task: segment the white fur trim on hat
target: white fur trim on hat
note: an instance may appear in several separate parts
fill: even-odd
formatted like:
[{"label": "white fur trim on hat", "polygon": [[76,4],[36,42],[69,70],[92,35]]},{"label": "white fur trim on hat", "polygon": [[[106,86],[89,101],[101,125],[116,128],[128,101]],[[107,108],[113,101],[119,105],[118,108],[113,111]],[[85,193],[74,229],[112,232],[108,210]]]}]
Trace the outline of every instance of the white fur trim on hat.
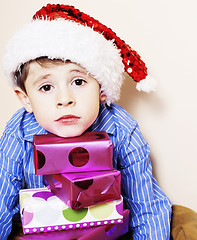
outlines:
[{"label": "white fur trim on hat", "polygon": [[4,67],[9,79],[13,86],[17,85],[14,76],[14,72],[24,63],[37,58],[40,57],[46,56],[51,59],[55,59],[70,60],[82,66],[98,81],[101,86],[101,89],[107,96],[106,102],[108,103],[118,100],[123,79],[124,67],[119,51],[113,42],[114,41],[108,41],[100,34],[90,28],[71,21],[67,21],[60,19],[51,21],[43,20],[36,20],[24,26],[24,28],[17,32],[9,42],[7,48],[7,52],[4,59]]}]

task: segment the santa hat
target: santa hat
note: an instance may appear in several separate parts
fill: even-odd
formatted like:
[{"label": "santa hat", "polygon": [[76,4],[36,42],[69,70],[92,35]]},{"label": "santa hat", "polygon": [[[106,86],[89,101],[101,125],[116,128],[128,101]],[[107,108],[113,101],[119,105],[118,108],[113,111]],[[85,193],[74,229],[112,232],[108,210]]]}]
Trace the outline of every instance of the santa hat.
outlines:
[{"label": "santa hat", "polygon": [[15,71],[19,69],[22,64],[40,57],[47,57],[51,59],[61,59],[64,61],[69,60],[78,64],[86,69],[101,85],[101,89],[107,96],[106,100],[108,104],[118,99],[120,94],[120,89],[124,78],[123,75],[125,71],[137,82],[137,89],[148,92],[154,90],[155,84],[147,76],[147,69],[137,52],[132,49],[111,30],[97,20],[80,11],[72,6],[55,4],[53,5],[49,4],[35,14],[32,21],[26,25],[11,38],[8,44],[4,62],[5,69],[12,85],[16,86],[16,80],[14,76]]}]

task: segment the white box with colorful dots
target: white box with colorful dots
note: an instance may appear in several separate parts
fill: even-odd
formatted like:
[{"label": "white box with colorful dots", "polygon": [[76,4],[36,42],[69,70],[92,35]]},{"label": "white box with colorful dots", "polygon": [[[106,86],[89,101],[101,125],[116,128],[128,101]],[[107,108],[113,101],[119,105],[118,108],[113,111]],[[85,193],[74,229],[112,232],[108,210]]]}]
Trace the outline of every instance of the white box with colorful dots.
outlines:
[{"label": "white box with colorful dots", "polygon": [[113,201],[96,205],[90,207],[74,210],[72,210],[62,201],[47,188],[39,188],[35,189],[26,189],[20,190],[20,211],[22,222],[23,230],[24,234],[36,233],[37,232],[45,232],[72,229],[88,227],[105,225],[115,223],[121,223],[123,220],[123,198]]}]

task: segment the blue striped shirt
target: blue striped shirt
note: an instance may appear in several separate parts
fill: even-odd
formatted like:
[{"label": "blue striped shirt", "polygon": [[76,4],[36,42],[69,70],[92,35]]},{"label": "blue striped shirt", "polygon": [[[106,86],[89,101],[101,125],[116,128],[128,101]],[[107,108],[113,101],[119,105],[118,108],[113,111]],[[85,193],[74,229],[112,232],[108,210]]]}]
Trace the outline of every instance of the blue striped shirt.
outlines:
[{"label": "blue striped shirt", "polygon": [[[88,131],[106,131],[113,143],[113,163],[115,168],[121,171],[122,192],[126,205],[130,210],[130,225],[133,235],[133,239],[151,239],[166,240],[170,238],[170,230],[171,202],[162,191],[152,174],[152,168],[149,156],[150,151],[149,146],[142,136],[137,123],[123,108],[116,104],[113,104],[109,107],[101,103],[99,115]],[[12,227],[12,216],[19,211],[19,191],[22,187],[23,178],[25,180],[26,188],[36,188],[43,187],[42,180],[42,176],[36,176],[34,172],[33,150],[32,147],[33,135],[38,134],[45,134],[49,133],[37,123],[33,114],[27,112],[22,108],[11,118],[6,127],[0,141],[0,230],[0,239],[7,239]]]}]

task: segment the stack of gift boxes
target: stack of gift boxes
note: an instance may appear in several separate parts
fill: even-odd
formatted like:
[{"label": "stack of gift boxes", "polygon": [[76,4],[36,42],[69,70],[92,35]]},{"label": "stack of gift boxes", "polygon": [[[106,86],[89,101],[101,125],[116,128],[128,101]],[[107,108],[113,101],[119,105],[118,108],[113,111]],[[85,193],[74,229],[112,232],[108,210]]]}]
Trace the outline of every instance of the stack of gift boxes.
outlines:
[{"label": "stack of gift boxes", "polygon": [[[47,187],[36,189],[24,189],[20,191],[20,210],[24,235],[25,234],[47,232],[72,229],[73,233],[78,234],[79,239],[88,239],[88,238],[79,238],[80,232],[83,236],[86,230],[86,236],[94,234],[91,231],[99,232],[105,235],[107,240],[106,230],[118,225],[119,227],[109,233],[116,237],[128,231],[128,210],[123,212],[123,200],[121,196],[121,176],[119,171],[113,169],[112,162],[112,158],[113,148],[111,140],[104,130],[99,132],[87,132],[78,137],[70,138],[64,138],[58,137],[52,134],[44,135],[35,135],[33,148],[34,154],[35,175],[43,175],[43,180]],[[123,214],[124,216],[124,224],[119,224],[123,222]],[[109,239],[113,239],[111,235]]]}]

